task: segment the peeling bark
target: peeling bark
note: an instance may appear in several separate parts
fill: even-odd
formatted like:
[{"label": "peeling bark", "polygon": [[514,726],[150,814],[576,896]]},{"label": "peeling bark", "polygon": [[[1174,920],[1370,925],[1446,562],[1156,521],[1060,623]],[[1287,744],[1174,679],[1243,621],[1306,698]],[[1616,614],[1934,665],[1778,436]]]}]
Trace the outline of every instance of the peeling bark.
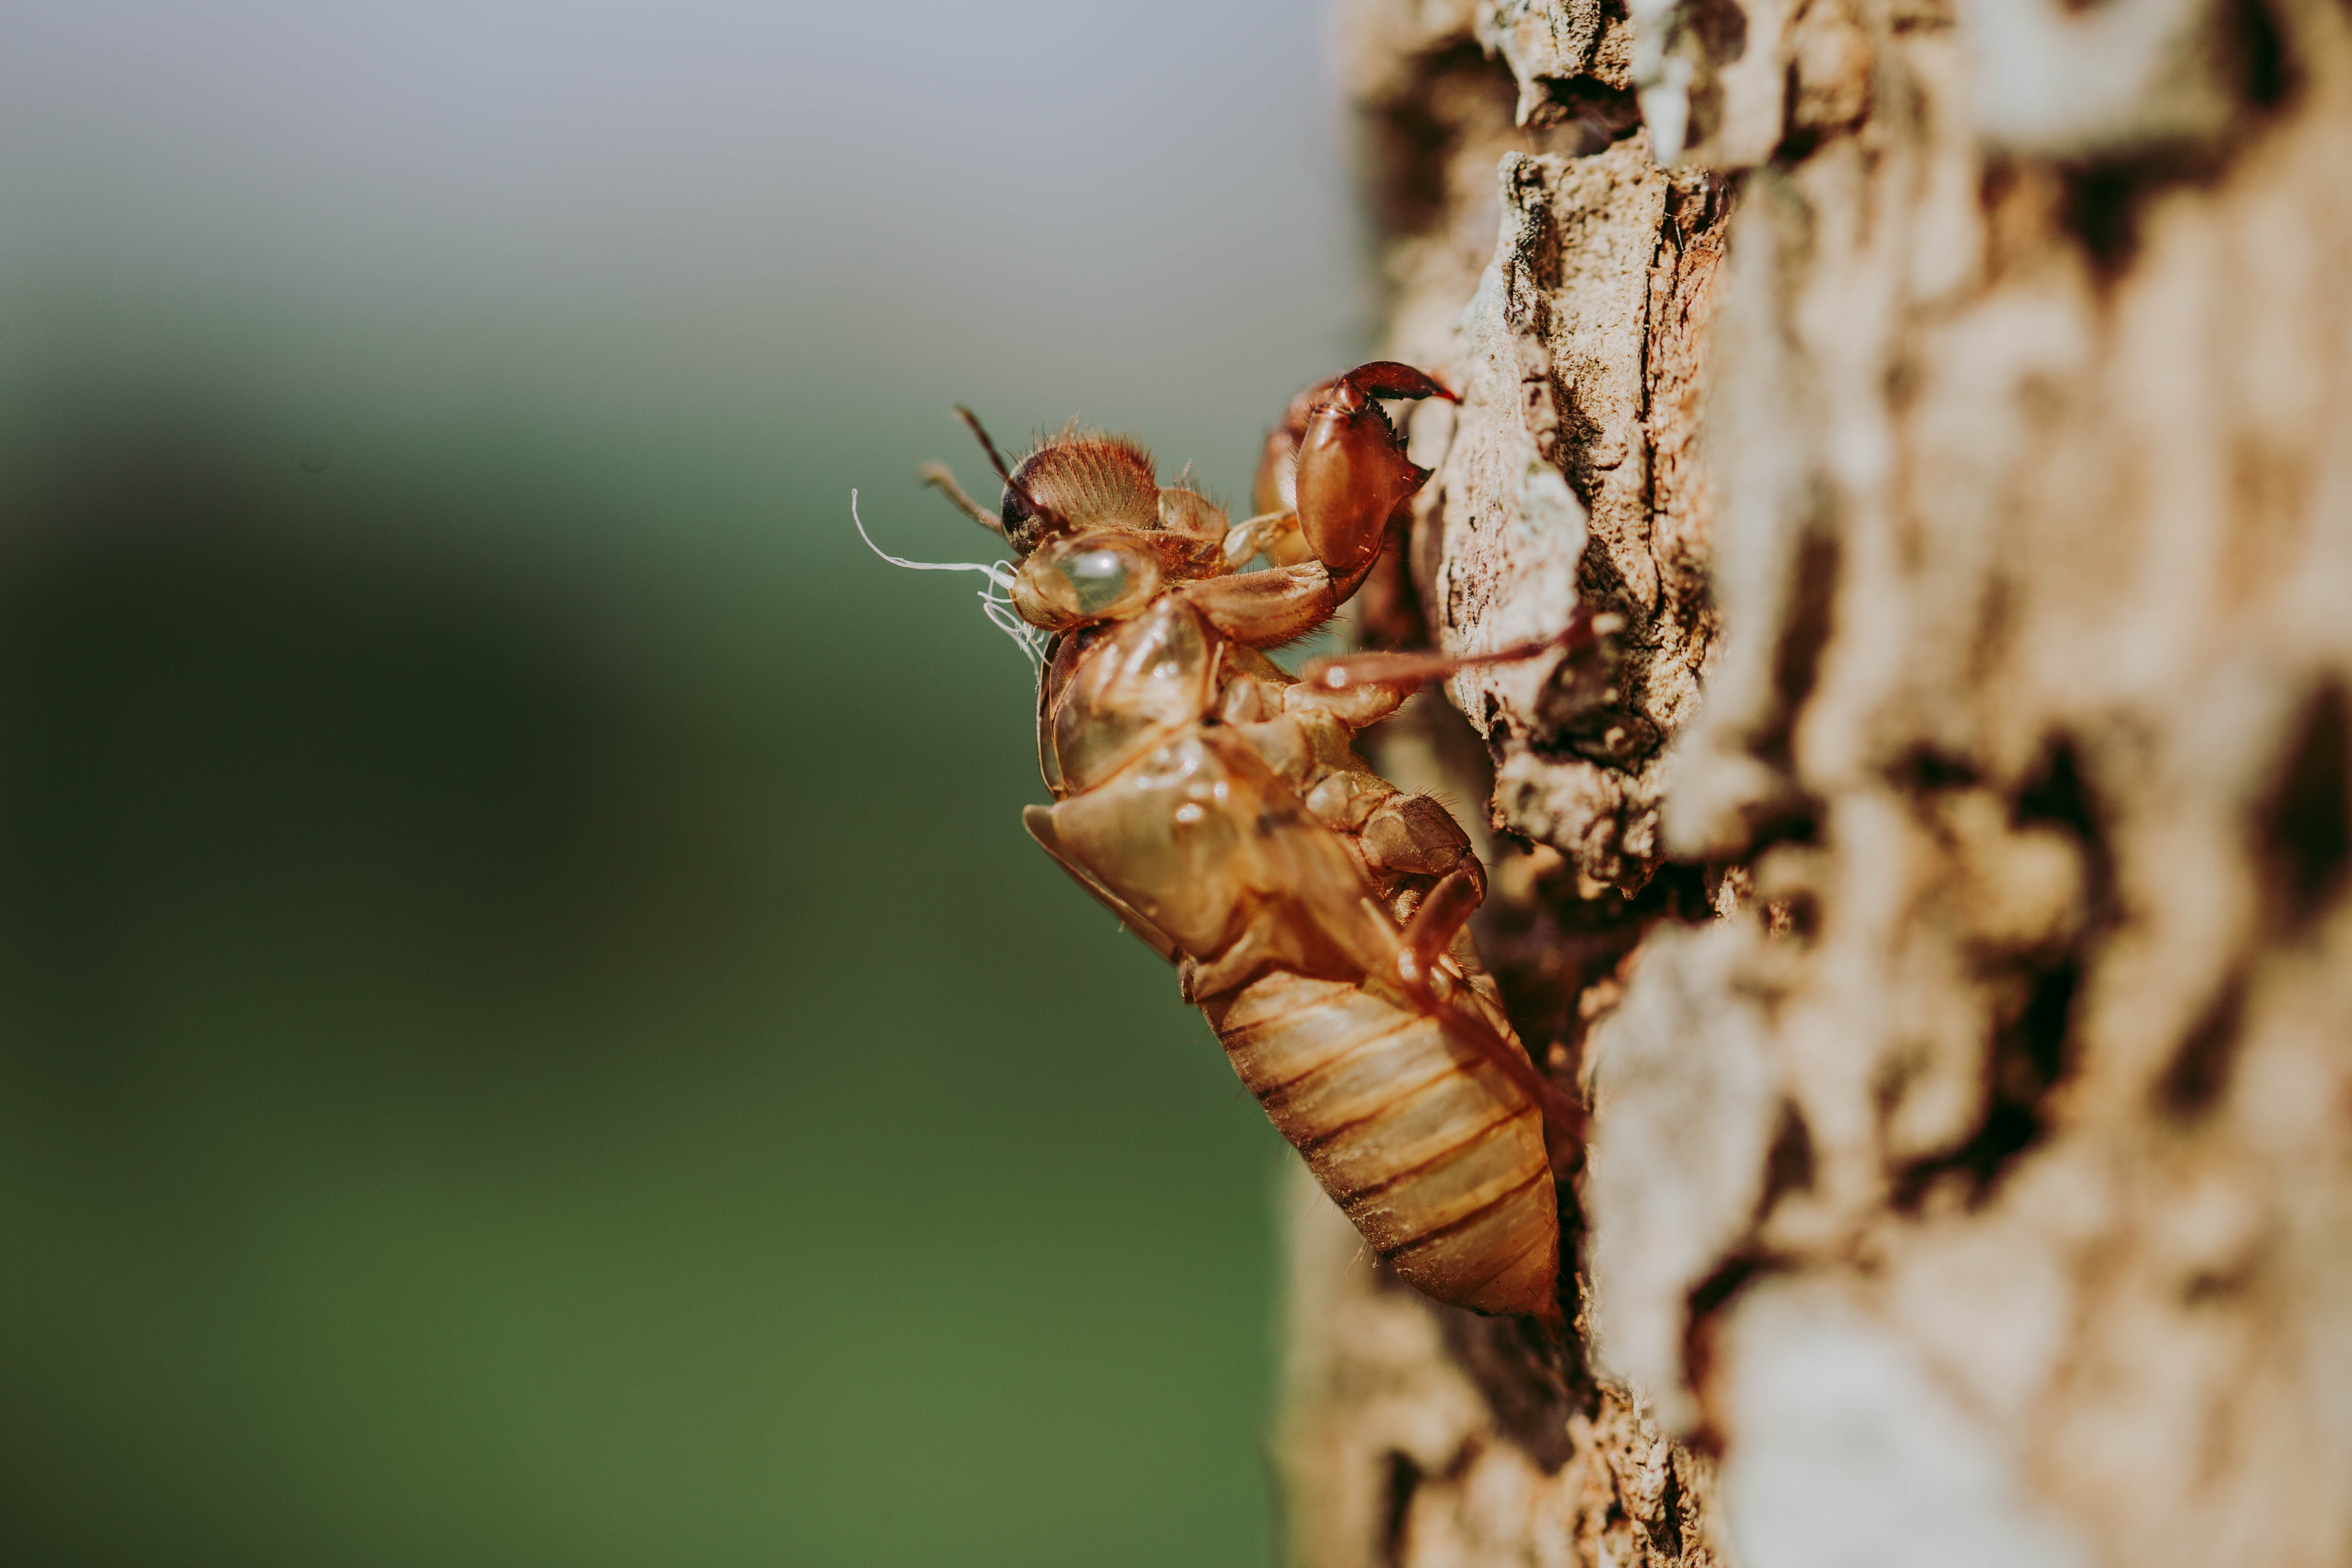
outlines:
[{"label": "peeling bark", "polygon": [[1435,469],[1373,636],[1475,652],[1558,630],[1580,601],[1623,615],[1626,631],[1593,652],[1463,673],[1386,741],[1385,770],[1490,803],[1495,890],[1481,937],[1529,1045],[1594,1099],[1591,1146],[1553,1151],[1577,1274],[1562,1283],[1576,1341],[1433,1309],[1361,1264],[1338,1217],[1300,1202],[1284,1450],[1296,1557],[1307,1563],[2333,1563],[2352,1543],[2352,14],[2336,0],[1974,0],[1352,1],[1342,13],[1392,298],[1386,353],[1433,368],[1465,398],[1413,416],[1414,455]]}]

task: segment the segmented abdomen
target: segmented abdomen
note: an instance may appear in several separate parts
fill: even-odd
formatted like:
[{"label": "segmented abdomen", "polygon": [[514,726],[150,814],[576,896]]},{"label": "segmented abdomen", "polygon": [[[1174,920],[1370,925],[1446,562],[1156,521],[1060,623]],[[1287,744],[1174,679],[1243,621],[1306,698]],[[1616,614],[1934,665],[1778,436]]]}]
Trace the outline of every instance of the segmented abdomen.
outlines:
[{"label": "segmented abdomen", "polygon": [[1558,1217],[1539,1112],[1524,1092],[1475,1050],[1448,1037],[1435,1020],[1348,984],[1276,971],[1202,1005],[1239,1075],[1354,1224],[1400,1277],[1434,1299],[1489,1313],[1550,1313],[1558,1257]]}]

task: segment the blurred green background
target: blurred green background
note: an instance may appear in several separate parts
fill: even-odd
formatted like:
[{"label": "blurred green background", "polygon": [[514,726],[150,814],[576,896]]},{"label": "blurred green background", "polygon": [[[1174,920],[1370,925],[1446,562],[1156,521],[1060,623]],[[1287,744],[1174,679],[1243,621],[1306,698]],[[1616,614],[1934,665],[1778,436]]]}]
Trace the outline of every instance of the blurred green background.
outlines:
[{"label": "blurred green background", "polygon": [[888,569],[849,530],[851,486],[885,547],[924,559],[985,559],[987,540],[910,479],[925,456],[983,471],[945,407],[969,400],[1007,437],[1083,415],[1143,435],[1231,497],[1289,392],[1346,361],[1363,313],[1335,104],[1313,4],[753,5],[708,0],[373,4],[21,0],[0,14],[0,1558],[19,1564],[1195,1564],[1265,1559],[1276,1140],[1163,969],[1036,854],[1016,818],[1037,797],[1026,666],[977,610],[974,579]]}]

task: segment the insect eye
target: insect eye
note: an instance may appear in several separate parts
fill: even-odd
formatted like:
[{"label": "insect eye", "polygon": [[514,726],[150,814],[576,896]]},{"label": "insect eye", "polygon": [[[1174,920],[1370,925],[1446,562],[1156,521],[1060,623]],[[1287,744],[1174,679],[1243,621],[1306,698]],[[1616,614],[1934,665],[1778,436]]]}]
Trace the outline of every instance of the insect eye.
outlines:
[{"label": "insect eye", "polygon": [[1055,595],[1085,618],[1116,618],[1136,612],[1160,591],[1161,573],[1155,556],[1130,544],[1103,542],[1098,535],[1096,542],[1074,542],[1075,547],[1055,552],[1049,563],[1059,582]]},{"label": "insect eye", "polygon": [[1052,542],[1030,555],[1017,575],[1015,607],[1034,624],[1059,628],[1089,621],[1123,618],[1139,612],[1161,590],[1162,572],[1156,553],[1106,531],[1079,540]]},{"label": "insect eye", "polygon": [[1099,615],[1118,603],[1127,594],[1134,577],[1125,552],[1115,549],[1097,549],[1073,554],[1061,563],[1062,573],[1072,587],[1079,609],[1087,616]]}]

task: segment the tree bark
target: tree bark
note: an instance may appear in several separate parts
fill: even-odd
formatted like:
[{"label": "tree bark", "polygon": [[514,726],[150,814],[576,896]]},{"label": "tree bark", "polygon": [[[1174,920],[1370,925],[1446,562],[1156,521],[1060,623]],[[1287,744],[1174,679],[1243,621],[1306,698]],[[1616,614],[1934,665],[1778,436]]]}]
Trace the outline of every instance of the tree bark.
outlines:
[{"label": "tree bark", "polygon": [[1308,1192],[1296,1205],[1283,1453],[1293,1555],[1301,1563],[2325,1563],[2352,1555],[2352,22],[2342,0],[1349,0],[1341,25],[1391,299],[1384,354],[1430,367],[1465,396],[1413,415],[1415,457],[1434,468],[1392,576],[1366,594],[1365,638],[1479,651],[1558,630],[1578,602],[1616,610],[1627,628],[1594,653],[1466,672],[1391,728],[1381,762],[1399,782],[1489,802],[1494,892],[1480,935],[1528,1042],[1595,1105],[1589,1144],[1557,1149],[1575,1340],[1433,1308],[1365,1265],[1344,1222]]}]

